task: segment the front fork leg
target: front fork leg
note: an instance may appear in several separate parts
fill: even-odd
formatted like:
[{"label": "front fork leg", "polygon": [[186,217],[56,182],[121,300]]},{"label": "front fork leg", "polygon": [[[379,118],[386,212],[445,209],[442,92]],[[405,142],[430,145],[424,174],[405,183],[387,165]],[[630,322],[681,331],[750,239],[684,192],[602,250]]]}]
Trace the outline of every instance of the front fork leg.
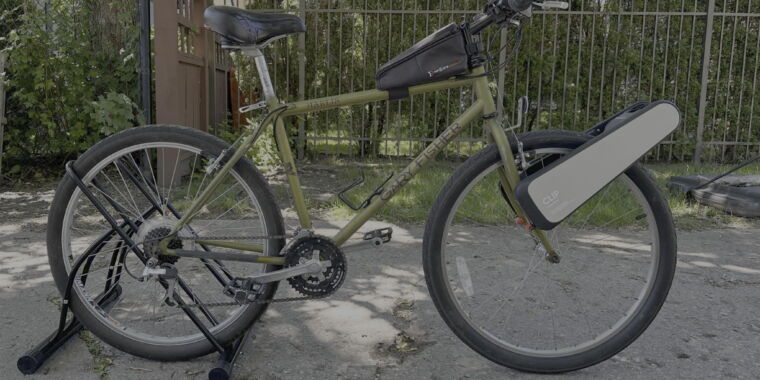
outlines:
[{"label": "front fork leg", "polygon": [[[498,169],[499,179],[510,203],[513,207],[518,217],[525,221],[527,226],[532,226],[524,211],[520,206],[516,199],[514,192],[518,182],[520,180],[517,167],[514,160],[514,156],[509,144],[507,137],[503,129],[496,123],[489,123],[491,135],[498,149],[503,165]],[[545,232],[545,231],[529,227],[530,232],[540,243],[546,249],[546,258],[549,262],[557,263],[561,260],[558,253],[552,246]]]}]

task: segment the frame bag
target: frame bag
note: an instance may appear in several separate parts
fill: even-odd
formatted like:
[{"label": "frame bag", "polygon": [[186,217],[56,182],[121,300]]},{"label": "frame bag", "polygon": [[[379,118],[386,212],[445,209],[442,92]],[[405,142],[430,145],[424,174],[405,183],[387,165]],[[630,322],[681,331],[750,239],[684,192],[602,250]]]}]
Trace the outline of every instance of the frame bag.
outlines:
[{"label": "frame bag", "polygon": [[408,87],[447,79],[466,74],[470,71],[470,66],[466,33],[459,25],[452,23],[438,30],[417,43],[379,68],[376,73],[376,85],[378,89],[390,91],[392,100],[408,96]]}]

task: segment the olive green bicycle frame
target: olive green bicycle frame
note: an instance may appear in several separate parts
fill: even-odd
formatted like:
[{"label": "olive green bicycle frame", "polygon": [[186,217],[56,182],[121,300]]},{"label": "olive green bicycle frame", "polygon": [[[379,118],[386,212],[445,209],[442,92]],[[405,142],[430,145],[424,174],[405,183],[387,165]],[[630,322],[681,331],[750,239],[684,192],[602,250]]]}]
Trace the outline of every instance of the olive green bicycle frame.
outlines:
[{"label": "olive green bicycle frame", "polygon": [[[499,171],[499,177],[509,200],[519,217],[525,218],[525,214],[516,201],[513,191],[519,181],[518,169],[504,129],[495,116],[496,108],[483,67],[472,70],[472,76],[410,87],[408,95],[413,95],[473,85],[476,101],[459,116],[403,170],[388,181],[379,196],[350,220],[332,239],[339,246],[347,242],[352,235],[372,217],[429,162],[433,159],[471,123],[478,119],[483,119],[485,131],[498,149],[503,165]],[[285,104],[285,109],[274,121],[274,134],[279,156],[286,173],[295,209],[302,229],[312,229],[312,224],[297,173],[295,162],[288,140],[283,118],[352,105],[388,100],[389,92],[380,90],[368,90],[347,94],[295,102]],[[204,204],[241,157],[253,147],[258,134],[249,132],[238,140],[239,144],[233,145],[235,153],[215,175],[205,190],[194,200],[189,209],[179,221],[173,232],[175,233],[192,221],[192,217]],[[239,242],[204,240],[202,244],[251,252],[264,253],[264,246]],[[284,265],[284,259],[277,257],[257,256],[256,263]],[[533,234],[544,244],[548,252],[553,252],[543,231],[533,230]],[[277,98],[268,99],[270,112],[283,107]],[[177,253],[167,247],[168,238],[160,245],[165,254],[172,255]],[[261,125],[262,129],[269,126]]]}]

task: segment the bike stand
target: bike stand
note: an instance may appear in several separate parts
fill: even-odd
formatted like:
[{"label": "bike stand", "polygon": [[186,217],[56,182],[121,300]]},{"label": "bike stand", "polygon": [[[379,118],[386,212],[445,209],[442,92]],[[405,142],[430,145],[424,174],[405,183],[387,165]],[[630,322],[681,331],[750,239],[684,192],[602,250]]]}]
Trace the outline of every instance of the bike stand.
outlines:
[{"label": "bike stand", "polygon": [[215,364],[215,367],[210,370],[208,374],[209,380],[229,380],[232,376],[232,371],[236,361],[240,355],[245,344],[249,337],[255,337],[252,333],[252,328],[249,328],[248,330],[220,355]]},{"label": "bike stand", "polygon": [[[68,322],[29,351],[20,357],[17,361],[17,366],[20,372],[26,375],[35,373],[61,346],[82,329],[81,323],[73,316]],[[117,285],[111,293],[100,301],[101,307],[105,307],[117,300],[121,293],[121,288]],[[62,307],[61,314],[65,321],[67,311]]]},{"label": "bike stand", "polygon": [[[17,361],[17,367],[22,374],[28,375],[33,374],[70,339],[84,328],[76,318],[72,317],[60,328],[22,356]],[[209,380],[227,380],[231,378],[234,365],[247,341],[253,334],[250,328],[245,334],[224,350],[208,373]],[[115,302],[121,294],[121,287],[116,285],[113,291],[99,301],[100,306],[106,308]],[[68,311],[62,307],[61,314],[64,321],[67,316]]]},{"label": "bike stand", "polygon": [[[60,348],[84,327],[72,313],[72,317],[68,319],[72,288],[81,267],[82,273],[79,277],[82,287],[85,284],[90,266],[99,250],[115,235],[123,240],[112,253],[104,292],[94,299],[102,309],[107,309],[117,302],[122,292],[119,282],[127,251],[133,251],[141,260],[145,259],[143,253],[129,236],[137,231],[139,224],[126,218],[123,207],[111,199],[106,200],[124,218],[124,222],[119,224],[76,173],[71,162],[66,165],[66,173],[76,184],[104,217],[111,226],[111,230],[104,233],[74,262],[62,299],[58,329],[17,360],[17,367],[21,373],[26,375],[33,374]],[[219,358],[208,374],[210,380],[228,380],[231,376],[234,365],[251,333],[251,328],[228,347],[222,347],[196,314],[192,313],[179,295],[175,292],[174,299],[219,353]],[[153,206],[142,214],[147,217],[154,211],[160,209],[158,200],[150,198]],[[192,298],[196,297],[191,291],[180,283],[179,286]],[[100,188],[97,181],[93,180],[93,186]],[[177,213],[171,205],[167,204],[173,213]],[[144,193],[146,189],[138,185]]]}]

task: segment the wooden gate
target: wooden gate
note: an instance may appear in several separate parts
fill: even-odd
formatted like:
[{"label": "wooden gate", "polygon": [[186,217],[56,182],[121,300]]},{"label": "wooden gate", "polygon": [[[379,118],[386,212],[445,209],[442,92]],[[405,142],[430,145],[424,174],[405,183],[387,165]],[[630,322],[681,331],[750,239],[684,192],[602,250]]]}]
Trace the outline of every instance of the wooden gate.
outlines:
[{"label": "wooden gate", "polygon": [[213,4],[213,0],[154,0],[155,86],[156,122],[160,124],[176,124],[188,126],[205,131],[228,119],[229,107],[228,97],[230,58],[220,47],[213,33],[203,28],[203,9]]}]

